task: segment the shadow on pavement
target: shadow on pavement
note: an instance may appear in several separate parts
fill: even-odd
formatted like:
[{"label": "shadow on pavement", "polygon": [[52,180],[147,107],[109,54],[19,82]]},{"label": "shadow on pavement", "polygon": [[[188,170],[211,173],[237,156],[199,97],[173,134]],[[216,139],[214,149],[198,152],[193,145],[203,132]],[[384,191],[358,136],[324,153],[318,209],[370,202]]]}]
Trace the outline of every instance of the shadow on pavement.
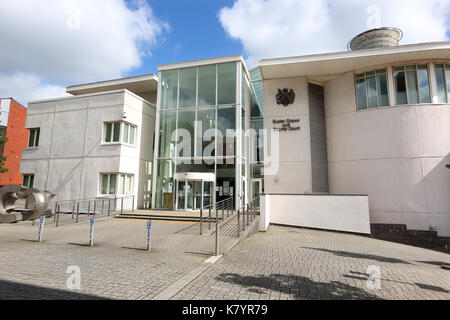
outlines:
[{"label": "shadow on pavement", "polygon": [[334,254],[338,256],[351,258],[360,259],[375,260],[379,262],[393,263],[402,264],[410,264],[409,262],[402,260],[394,258],[380,256],[368,254],[364,254],[344,251],[338,251],[320,248],[316,248],[302,247],[304,249],[308,249],[313,250],[330,253]]},{"label": "shadow on pavement", "polygon": [[50,288],[39,286],[8,281],[0,280],[0,300],[109,300],[109,299],[102,297],[63,290]]},{"label": "shadow on pavement", "polygon": [[314,281],[306,277],[294,275],[289,275],[273,274],[269,276],[260,275],[250,276],[246,276],[230,273],[225,273],[216,277],[217,280],[242,286],[249,287],[249,292],[261,294],[267,294],[271,291],[278,292],[288,295],[292,298],[298,300],[363,300],[374,300],[379,298],[360,288],[336,281],[328,282],[322,282]]}]

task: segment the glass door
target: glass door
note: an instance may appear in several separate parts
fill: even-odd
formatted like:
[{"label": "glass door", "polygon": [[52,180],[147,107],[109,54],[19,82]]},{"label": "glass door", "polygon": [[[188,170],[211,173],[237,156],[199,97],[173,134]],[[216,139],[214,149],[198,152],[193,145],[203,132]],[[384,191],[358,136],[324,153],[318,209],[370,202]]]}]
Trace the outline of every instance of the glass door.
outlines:
[{"label": "glass door", "polygon": [[203,184],[203,208],[212,204],[212,198],[213,186],[213,182],[208,181],[204,181]]},{"label": "glass door", "polygon": [[186,206],[186,181],[177,181],[177,209],[180,210],[185,210]]},{"label": "glass door", "polygon": [[186,181],[186,210],[193,210],[194,208],[194,182],[192,181]]}]

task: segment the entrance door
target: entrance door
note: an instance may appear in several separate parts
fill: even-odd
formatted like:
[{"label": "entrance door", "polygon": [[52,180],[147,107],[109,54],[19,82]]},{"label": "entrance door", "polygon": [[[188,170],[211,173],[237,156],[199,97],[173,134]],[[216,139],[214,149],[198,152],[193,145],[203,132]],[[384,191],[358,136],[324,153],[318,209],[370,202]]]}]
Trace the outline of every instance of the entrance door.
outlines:
[{"label": "entrance door", "polygon": [[252,182],[252,200],[256,198],[261,194],[263,193],[263,187],[262,189],[263,184],[262,179],[253,179]]}]

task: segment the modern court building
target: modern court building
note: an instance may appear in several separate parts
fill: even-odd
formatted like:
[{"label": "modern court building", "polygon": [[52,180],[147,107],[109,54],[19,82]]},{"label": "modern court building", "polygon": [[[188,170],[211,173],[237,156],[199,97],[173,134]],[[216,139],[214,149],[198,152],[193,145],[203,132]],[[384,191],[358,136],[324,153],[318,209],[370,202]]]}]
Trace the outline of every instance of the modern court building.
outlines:
[{"label": "modern court building", "polygon": [[21,174],[34,177],[34,186],[56,193],[59,201],[129,194],[137,196],[136,207],[173,210],[194,210],[233,196],[237,208],[262,193],[263,224],[277,223],[365,233],[370,233],[370,224],[402,224],[413,230],[436,230],[440,236],[450,237],[450,171],[444,167],[450,162],[450,42],[442,42],[398,46],[402,32],[391,28],[382,28],[359,35],[349,45],[349,51],[344,52],[261,60],[257,67],[249,71],[241,55],[164,65],[160,66],[158,76],[150,75],[67,87],[71,97],[29,103],[27,126],[31,133],[40,130],[39,145],[33,145],[23,151]]}]

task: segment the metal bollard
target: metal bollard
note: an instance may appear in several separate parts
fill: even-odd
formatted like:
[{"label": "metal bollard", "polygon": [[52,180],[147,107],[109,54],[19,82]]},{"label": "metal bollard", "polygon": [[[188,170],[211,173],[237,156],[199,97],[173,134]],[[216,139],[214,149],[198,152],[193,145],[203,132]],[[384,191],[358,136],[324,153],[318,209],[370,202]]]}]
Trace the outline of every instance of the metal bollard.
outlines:
[{"label": "metal bollard", "polygon": [[77,212],[76,219],[76,223],[78,223],[79,219],[79,214],[80,204],[78,201],[77,206]]},{"label": "metal bollard", "polygon": [[90,213],[90,200],[88,200],[88,210],[87,214],[89,217]]},{"label": "metal bollard", "polygon": [[76,201],[74,199],[72,210],[72,216],[71,218],[73,221],[75,210]]},{"label": "metal bollard", "polygon": [[203,216],[203,208],[201,208],[200,211],[200,234],[201,236],[203,232],[202,232]]},{"label": "metal bollard", "polygon": [[94,235],[95,219],[95,215],[91,218],[90,222],[89,237],[89,246],[93,247],[94,241]]},{"label": "metal bollard", "polygon": [[238,208],[237,213],[237,235],[239,238],[240,234],[240,211]]},{"label": "metal bollard", "polygon": [[58,204],[57,208],[57,212],[55,213],[56,223],[55,227],[58,227],[59,221],[60,207]]},{"label": "metal bollard", "polygon": [[41,216],[39,220],[40,221],[39,225],[38,234],[38,242],[42,242],[43,231],[45,222],[45,216]]},{"label": "metal bollard", "polygon": [[215,256],[218,256],[219,254],[219,221],[217,217],[217,212],[216,215],[216,227],[215,244]]},{"label": "metal bollard", "polygon": [[124,199],[122,196],[121,201],[121,209],[120,213],[123,214]]},{"label": "metal bollard", "polygon": [[208,227],[210,231],[211,229],[211,208],[209,208],[209,217],[208,221],[210,221],[208,223],[209,227]]},{"label": "metal bollard", "polygon": [[110,216],[111,208],[111,199],[108,199],[108,218]]},{"label": "metal bollard", "polygon": [[152,220],[149,220],[147,223],[147,250],[150,251],[151,251],[151,232],[152,224]]}]

